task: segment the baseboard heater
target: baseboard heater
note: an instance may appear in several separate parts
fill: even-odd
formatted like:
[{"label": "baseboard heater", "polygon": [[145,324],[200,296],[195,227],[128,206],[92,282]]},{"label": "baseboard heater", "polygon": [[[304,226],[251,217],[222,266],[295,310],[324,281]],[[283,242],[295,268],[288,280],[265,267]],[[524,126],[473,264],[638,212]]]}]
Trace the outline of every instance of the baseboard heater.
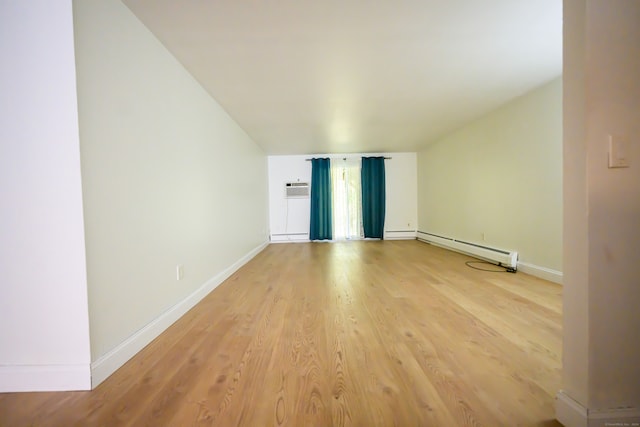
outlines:
[{"label": "baseboard heater", "polygon": [[516,251],[511,251],[489,247],[477,244],[455,239],[424,232],[418,230],[417,237],[419,240],[469,255],[491,262],[504,267],[511,271],[515,272],[517,268],[518,254]]}]

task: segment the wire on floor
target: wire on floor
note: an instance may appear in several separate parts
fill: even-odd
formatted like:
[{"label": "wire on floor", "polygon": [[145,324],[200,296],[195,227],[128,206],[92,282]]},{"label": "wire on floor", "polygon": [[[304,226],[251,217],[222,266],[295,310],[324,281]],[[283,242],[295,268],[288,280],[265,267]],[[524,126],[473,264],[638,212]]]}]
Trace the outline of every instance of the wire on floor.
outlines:
[{"label": "wire on floor", "polygon": [[[489,272],[505,273],[507,272],[511,273],[515,273],[517,271],[513,268],[512,268],[494,264],[487,261],[468,261],[464,263],[469,267],[477,270]],[[474,266],[473,264],[483,264],[491,266],[493,268],[482,268]]]}]

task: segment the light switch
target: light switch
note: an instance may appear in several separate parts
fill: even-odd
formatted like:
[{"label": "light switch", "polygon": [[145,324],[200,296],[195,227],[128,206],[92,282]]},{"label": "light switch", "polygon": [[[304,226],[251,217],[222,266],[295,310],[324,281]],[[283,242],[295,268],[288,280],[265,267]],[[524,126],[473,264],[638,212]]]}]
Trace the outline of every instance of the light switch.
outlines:
[{"label": "light switch", "polygon": [[619,136],[613,136],[609,135],[609,168],[625,168],[630,166],[629,151],[628,143],[627,139]]}]

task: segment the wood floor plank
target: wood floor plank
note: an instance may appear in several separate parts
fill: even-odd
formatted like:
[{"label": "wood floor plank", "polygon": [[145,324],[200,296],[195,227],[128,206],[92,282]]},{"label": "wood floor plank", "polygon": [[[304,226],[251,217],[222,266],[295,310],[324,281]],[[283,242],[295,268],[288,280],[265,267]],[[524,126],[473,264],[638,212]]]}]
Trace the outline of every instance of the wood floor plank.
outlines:
[{"label": "wood floor plank", "polygon": [[558,426],[554,419],[554,395],[561,383],[561,286],[520,273],[511,274],[481,272],[464,266],[469,257],[416,241],[363,241],[325,244],[304,243],[271,245],[238,271],[95,390],[88,392],[30,393],[0,393],[0,426],[489,426]]}]

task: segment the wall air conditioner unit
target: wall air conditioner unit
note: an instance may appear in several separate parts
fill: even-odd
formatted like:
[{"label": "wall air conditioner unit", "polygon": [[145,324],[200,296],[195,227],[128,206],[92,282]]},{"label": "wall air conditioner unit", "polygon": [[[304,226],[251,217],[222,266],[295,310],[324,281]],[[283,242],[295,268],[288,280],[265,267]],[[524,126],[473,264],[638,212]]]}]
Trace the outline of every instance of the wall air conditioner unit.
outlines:
[{"label": "wall air conditioner unit", "polygon": [[310,193],[309,183],[305,182],[289,182],[285,184],[285,198],[308,198]]}]

